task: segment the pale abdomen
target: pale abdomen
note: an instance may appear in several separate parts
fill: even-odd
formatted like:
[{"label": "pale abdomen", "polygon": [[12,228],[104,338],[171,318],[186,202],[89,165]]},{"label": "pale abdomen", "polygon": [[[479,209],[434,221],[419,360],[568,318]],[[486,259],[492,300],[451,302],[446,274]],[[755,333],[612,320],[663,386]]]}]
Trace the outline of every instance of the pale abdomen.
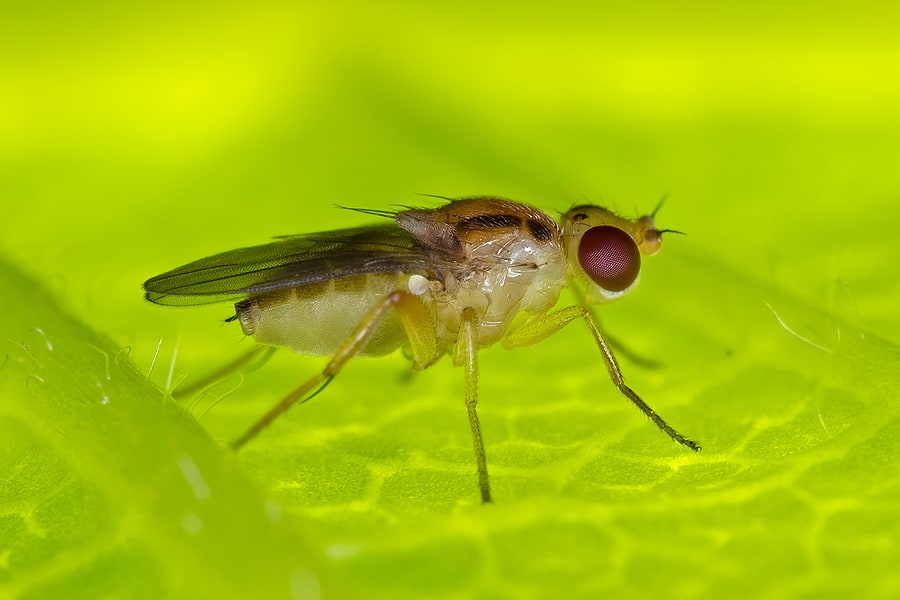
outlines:
[{"label": "pale abdomen", "polygon": [[[378,302],[395,289],[398,283],[398,275],[380,275],[357,276],[310,284],[251,297],[236,304],[237,316],[246,335],[252,336],[260,343],[291,348],[298,353],[310,355],[332,355],[363,321]],[[390,353],[404,345],[406,337],[395,312],[391,310],[386,312],[360,355],[378,356]]]}]

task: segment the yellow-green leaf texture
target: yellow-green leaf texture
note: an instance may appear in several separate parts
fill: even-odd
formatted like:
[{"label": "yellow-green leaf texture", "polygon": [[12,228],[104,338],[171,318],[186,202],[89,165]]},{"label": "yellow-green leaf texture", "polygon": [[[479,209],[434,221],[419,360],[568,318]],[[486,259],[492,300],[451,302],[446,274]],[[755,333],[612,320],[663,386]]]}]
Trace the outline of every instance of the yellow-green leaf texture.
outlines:
[{"label": "yellow-green leaf texture", "polygon": [[[900,45],[896,41],[897,9],[881,5],[763,4],[730,9],[716,4],[406,5],[162,4],[128,6],[90,3],[22,6],[5,11],[0,39],[0,487],[0,598],[894,598],[900,595],[900,321],[900,239],[895,233],[900,194]],[[402,355],[354,361],[321,395],[277,422],[237,456],[224,445],[325,362],[282,352],[258,369],[233,376],[179,405],[167,392],[180,380],[202,377],[249,348],[227,305],[171,310],[143,302],[140,285],[147,277],[205,255],[287,234],[364,224],[372,218],[334,208],[334,204],[380,209],[433,202],[418,193],[458,196],[490,193],[528,202],[554,213],[589,200],[635,217],[669,194],[657,223],[689,234],[668,236],[660,254],[646,260],[637,290],[599,312],[611,337],[654,365],[622,357],[626,379],[662,416],[705,448],[697,456],[675,445],[616,393],[585,326],[575,324],[538,346],[510,352],[492,348],[481,353],[480,412],[496,503],[480,506],[459,370],[446,361],[412,377]]]}]

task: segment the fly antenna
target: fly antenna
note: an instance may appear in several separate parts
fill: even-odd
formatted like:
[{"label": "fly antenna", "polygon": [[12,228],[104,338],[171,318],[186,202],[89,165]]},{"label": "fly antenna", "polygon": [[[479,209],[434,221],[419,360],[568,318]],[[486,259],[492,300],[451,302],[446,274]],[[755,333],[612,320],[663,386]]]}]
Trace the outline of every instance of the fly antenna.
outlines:
[{"label": "fly antenna", "polygon": [[670,229],[662,229],[660,230],[656,230],[657,234],[661,235],[665,233],[672,233],[682,235],[687,235],[686,233],[678,230]]},{"label": "fly antenna", "polygon": [[[656,215],[667,199],[669,195],[668,193],[665,193],[659,201],[656,206],[650,214],[650,218],[654,219]],[[665,233],[672,233],[682,235],[688,235],[684,232],[679,230],[671,229],[660,229],[655,231],[660,236]]]}]

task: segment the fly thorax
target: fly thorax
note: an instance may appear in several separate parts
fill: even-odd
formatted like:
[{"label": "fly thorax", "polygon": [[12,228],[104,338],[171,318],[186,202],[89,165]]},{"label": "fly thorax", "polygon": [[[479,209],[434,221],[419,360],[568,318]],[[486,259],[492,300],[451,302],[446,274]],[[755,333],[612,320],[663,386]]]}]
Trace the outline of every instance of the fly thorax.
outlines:
[{"label": "fly thorax", "polygon": [[452,295],[455,308],[459,312],[468,307],[473,308],[478,316],[478,335],[480,344],[487,345],[501,339],[519,312],[540,313],[552,308],[565,284],[566,261],[563,249],[555,240],[541,242],[526,237],[499,241],[481,245],[472,249],[470,264],[474,266],[469,271],[459,274],[454,282],[456,293]]},{"label": "fly thorax", "polygon": [[493,303],[497,310],[504,310],[503,303],[508,305],[509,321],[520,312],[541,313],[555,305],[566,280],[567,263],[564,249],[556,240],[541,242],[530,239],[519,239],[505,246],[508,253],[506,268],[502,271],[497,271],[498,282],[494,284]]}]

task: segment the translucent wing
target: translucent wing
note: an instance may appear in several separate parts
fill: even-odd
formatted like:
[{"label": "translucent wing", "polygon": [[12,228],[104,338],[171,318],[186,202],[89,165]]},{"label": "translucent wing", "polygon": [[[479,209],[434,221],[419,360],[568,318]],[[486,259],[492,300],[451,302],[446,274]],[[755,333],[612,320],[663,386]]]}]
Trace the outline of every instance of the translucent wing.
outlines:
[{"label": "translucent wing", "polygon": [[147,300],[162,305],[197,305],[237,299],[241,296],[355,275],[401,271],[415,273],[433,272],[441,261],[417,244],[409,233],[395,224],[386,224],[280,238],[269,244],[232,250],[196,261],[150,279],[144,285]]}]

